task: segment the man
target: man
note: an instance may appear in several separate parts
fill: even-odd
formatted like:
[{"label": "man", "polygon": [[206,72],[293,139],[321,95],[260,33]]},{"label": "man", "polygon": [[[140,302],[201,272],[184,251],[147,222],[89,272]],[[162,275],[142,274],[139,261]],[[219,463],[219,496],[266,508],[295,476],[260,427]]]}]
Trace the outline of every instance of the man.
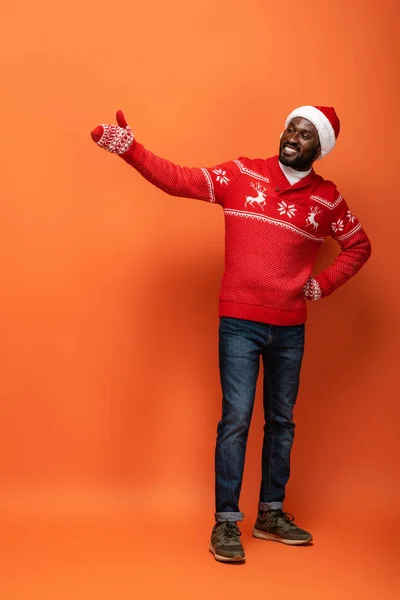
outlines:
[{"label": "man", "polygon": [[[262,459],[262,477],[257,518],[253,532],[255,537],[293,545],[311,543],[312,535],[294,523],[294,518],[282,509],[290,469],[290,457],[294,434],[293,411],[298,391],[303,350],[307,300],[314,301],[329,295],[357,272],[370,256],[370,243],[366,234],[333,183],[316,174],[312,167],[315,160],[322,158],[335,147],[340,125],[335,109],[328,107],[302,106],[293,111],[287,119],[280,143],[279,155],[268,159],[251,159],[243,157],[209,168],[193,168],[181,167],[154,155],[136,141],[120,110],[117,114],[118,125],[101,125],[92,132],[92,138],[101,147],[120,156],[153,184],[172,195],[199,199],[221,205],[224,211],[226,232],[225,267],[219,301],[219,362],[223,395],[222,418],[218,424],[215,464],[216,478],[216,522],[212,530],[210,548],[216,559],[223,562],[245,561],[245,555],[237,523],[244,518],[239,506],[246,447],[261,356],[264,364],[263,396],[265,419]],[[328,234],[337,240],[342,251],[331,265],[313,279],[311,272],[319,248]]]}]

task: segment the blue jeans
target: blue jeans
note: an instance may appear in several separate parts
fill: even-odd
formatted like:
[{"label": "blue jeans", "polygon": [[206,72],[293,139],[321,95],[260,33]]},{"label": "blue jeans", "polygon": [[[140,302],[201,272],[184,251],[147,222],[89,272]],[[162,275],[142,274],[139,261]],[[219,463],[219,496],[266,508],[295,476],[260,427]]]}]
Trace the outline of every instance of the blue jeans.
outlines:
[{"label": "blue jeans", "polygon": [[294,436],[293,410],[298,392],[301,366],[304,349],[305,325],[278,326],[234,318],[221,317],[219,328],[219,363],[223,396],[222,419],[218,422],[215,461],[216,521],[241,521],[244,515],[239,509],[239,498],[241,490],[248,433],[253,410],[256,387],[261,356],[264,366],[263,398],[265,419],[262,455],[262,477],[258,510],[281,509],[285,495],[285,489],[290,473],[290,457]]}]

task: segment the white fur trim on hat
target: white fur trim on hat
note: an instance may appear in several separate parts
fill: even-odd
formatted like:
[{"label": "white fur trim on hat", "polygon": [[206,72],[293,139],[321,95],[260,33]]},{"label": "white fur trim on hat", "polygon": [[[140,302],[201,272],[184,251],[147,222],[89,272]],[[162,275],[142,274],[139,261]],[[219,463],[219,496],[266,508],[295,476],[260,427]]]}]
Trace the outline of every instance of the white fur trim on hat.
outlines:
[{"label": "white fur trim on hat", "polygon": [[319,158],[322,158],[328,154],[334,147],[336,142],[336,138],[334,130],[328,118],[320,110],[315,107],[310,105],[307,105],[294,109],[286,119],[285,127],[286,129],[292,118],[301,117],[310,121],[314,125],[317,130],[321,147],[321,152]]}]

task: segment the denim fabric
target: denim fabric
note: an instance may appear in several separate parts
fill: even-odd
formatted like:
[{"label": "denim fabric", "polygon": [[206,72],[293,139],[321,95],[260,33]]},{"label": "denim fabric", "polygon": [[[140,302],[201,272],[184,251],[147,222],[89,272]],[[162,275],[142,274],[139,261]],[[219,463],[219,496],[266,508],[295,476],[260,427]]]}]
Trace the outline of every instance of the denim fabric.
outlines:
[{"label": "denim fabric", "polygon": [[220,373],[223,396],[222,409],[222,418],[218,424],[215,462],[216,520],[242,520],[244,515],[239,509],[239,503],[248,434],[253,408],[261,356],[264,368],[263,398],[265,419],[262,455],[262,477],[258,507],[263,510],[282,508],[285,495],[285,488],[290,472],[290,455],[294,437],[293,410],[298,392],[300,372],[304,349],[305,325],[277,326],[240,319],[221,317],[219,328],[219,357]]}]

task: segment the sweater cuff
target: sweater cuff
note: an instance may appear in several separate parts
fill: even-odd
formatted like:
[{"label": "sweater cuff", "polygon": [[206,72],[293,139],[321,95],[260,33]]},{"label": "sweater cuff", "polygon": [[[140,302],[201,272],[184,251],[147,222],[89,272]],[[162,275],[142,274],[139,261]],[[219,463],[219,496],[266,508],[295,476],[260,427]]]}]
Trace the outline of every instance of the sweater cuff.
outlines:
[{"label": "sweater cuff", "polygon": [[321,298],[325,297],[329,295],[335,290],[335,286],[333,282],[331,280],[328,275],[322,273],[316,277],[315,278],[315,279],[319,285],[321,292]]},{"label": "sweater cuff", "polygon": [[140,161],[141,150],[143,149],[143,146],[134,139],[129,149],[124,153],[119,156],[130,165],[138,164]]}]

